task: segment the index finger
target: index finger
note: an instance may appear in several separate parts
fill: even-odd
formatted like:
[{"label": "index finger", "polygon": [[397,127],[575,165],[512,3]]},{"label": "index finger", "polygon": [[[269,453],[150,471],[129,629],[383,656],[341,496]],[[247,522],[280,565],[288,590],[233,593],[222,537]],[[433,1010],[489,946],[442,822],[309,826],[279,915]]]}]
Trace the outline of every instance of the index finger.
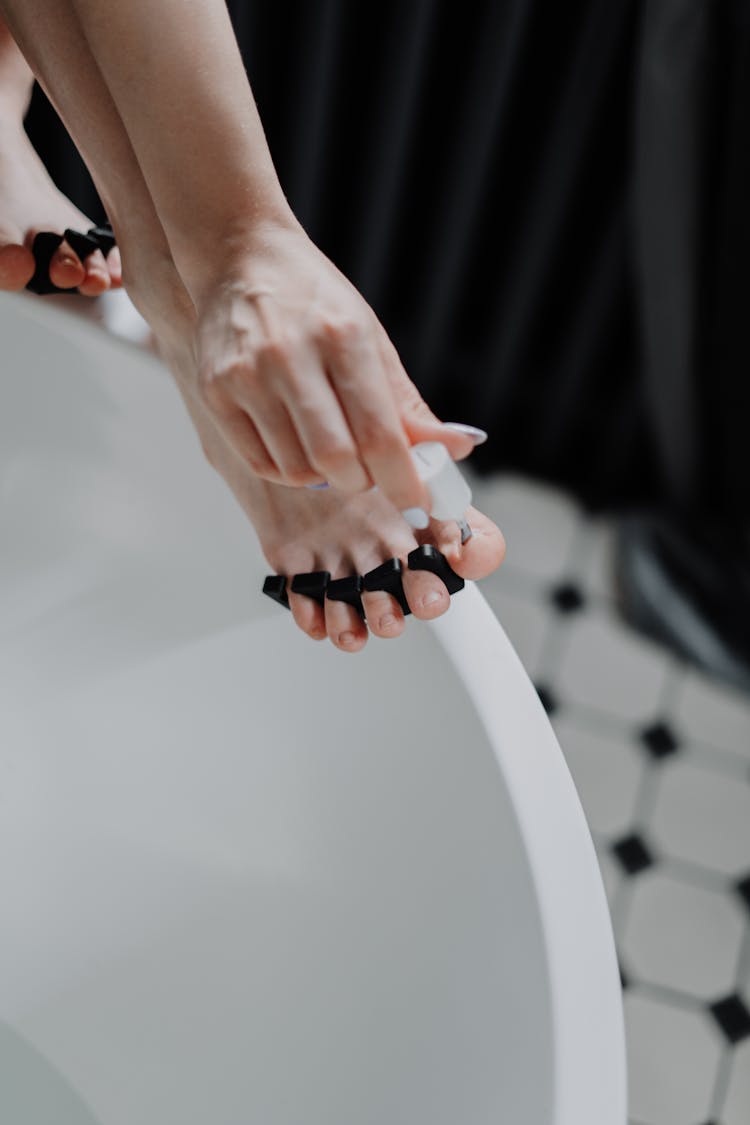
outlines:
[{"label": "index finger", "polygon": [[430,499],[429,492],[420,478],[410,453],[410,445],[402,425],[384,364],[375,339],[365,336],[325,349],[324,362],[357,446],[360,458],[374,482],[399,510],[417,507],[429,511]]}]

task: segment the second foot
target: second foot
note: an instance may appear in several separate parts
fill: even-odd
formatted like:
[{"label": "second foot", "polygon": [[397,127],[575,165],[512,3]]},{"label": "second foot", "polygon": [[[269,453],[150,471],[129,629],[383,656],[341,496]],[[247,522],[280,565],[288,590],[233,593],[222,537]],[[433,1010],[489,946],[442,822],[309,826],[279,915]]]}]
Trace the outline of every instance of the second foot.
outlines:
[{"label": "second foot", "polygon": [[[84,234],[94,225],[53,184],[19,123],[0,120],[0,290],[17,291],[24,289],[34,275],[36,267],[32,246],[37,234],[46,230],[61,236],[67,228]],[[83,257],[64,239],[52,255],[49,265],[49,280],[58,288],[77,291],[86,296],[96,296],[123,283],[119,252],[115,246],[105,257],[99,248]]]}]

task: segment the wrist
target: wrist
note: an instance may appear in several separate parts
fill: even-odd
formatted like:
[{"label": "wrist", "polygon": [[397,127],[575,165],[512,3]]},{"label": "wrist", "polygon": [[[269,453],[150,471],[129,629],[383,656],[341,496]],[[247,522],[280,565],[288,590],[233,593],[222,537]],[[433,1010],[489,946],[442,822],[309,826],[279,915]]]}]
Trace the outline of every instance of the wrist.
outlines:
[{"label": "wrist", "polygon": [[240,219],[234,214],[232,218],[214,223],[187,239],[182,247],[175,247],[174,256],[179,273],[198,311],[219,288],[229,285],[246,277],[248,262],[261,257],[280,238],[304,235],[303,229],[284,200],[250,210],[244,209]]}]

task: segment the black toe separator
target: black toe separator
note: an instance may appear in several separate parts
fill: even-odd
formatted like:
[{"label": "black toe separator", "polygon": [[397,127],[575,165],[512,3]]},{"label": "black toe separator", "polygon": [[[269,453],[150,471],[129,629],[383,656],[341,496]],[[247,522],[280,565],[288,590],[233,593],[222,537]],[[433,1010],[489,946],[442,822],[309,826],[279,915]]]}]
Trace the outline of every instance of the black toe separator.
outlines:
[{"label": "black toe separator", "polygon": [[64,238],[82,261],[91,254],[100,248],[98,241],[91,236],[69,228],[64,231]]},{"label": "black toe separator", "polygon": [[288,597],[286,590],[286,577],[283,575],[269,575],[264,579],[263,589],[263,593],[285,608],[290,609]]},{"label": "black toe separator", "polygon": [[34,274],[28,283],[25,289],[40,295],[55,293],[71,292],[53,284],[49,277],[49,267],[52,256],[63,241],[62,236],[53,232],[44,231],[37,234],[33,240],[32,251],[36,266]]},{"label": "black toe separator", "polygon": [[112,231],[111,224],[107,223],[100,226],[96,226],[89,229],[87,233],[87,237],[95,241],[98,247],[104,253],[105,257],[116,244],[116,240]]},{"label": "black toe separator", "polygon": [[332,601],[339,601],[349,604],[357,611],[361,618],[365,618],[364,610],[361,599],[361,594],[363,587],[363,578],[357,574],[334,580],[329,581],[326,590],[326,597]]},{"label": "black toe separator", "polygon": [[450,566],[444,555],[431,545],[422,545],[410,552],[407,558],[409,569],[417,571],[421,570],[428,571],[434,574],[442,580],[451,596],[464,588],[465,582]]},{"label": "black toe separator", "polygon": [[411,613],[408,603],[403,590],[402,579],[402,564],[399,558],[392,558],[369,572],[363,576],[364,589],[369,592],[384,591],[392,595],[398,602],[405,616]]},{"label": "black toe separator", "polygon": [[295,593],[310,597],[323,608],[327,585],[330,579],[330,572],[326,571],[310,572],[295,575],[292,581],[291,590]]}]

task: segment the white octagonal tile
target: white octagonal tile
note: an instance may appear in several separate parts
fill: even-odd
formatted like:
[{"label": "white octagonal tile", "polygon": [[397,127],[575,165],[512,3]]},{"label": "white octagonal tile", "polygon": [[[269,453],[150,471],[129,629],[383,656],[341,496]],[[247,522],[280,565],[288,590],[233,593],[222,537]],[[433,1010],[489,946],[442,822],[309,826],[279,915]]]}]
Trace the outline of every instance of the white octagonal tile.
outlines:
[{"label": "white octagonal tile", "polygon": [[629,1109],[633,1117],[646,1125],[695,1125],[708,1119],[721,1048],[719,1040],[703,1012],[682,1010],[651,999],[629,989],[624,996],[626,1034],[629,1079]]},{"label": "white octagonal tile", "polygon": [[668,667],[668,659],[662,650],[619,624],[612,615],[596,610],[579,614],[570,624],[566,641],[562,648],[558,687],[560,695],[564,698],[623,720],[645,722],[657,713]]},{"label": "white octagonal tile", "polygon": [[645,765],[637,747],[623,738],[597,732],[585,727],[563,714],[552,722],[574,781],[592,832],[614,837],[626,834],[633,824],[635,803],[640,782]]},{"label": "white octagonal tile", "polygon": [[557,578],[564,572],[580,520],[578,509],[570,498],[559,491],[532,481],[510,476],[499,475],[487,478],[471,478],[475,505],[498,524],[506,538],[507,552],[503,568],[536,581],[549,582]]},{"label": "white octagonal tile", "polygon": [[744,874],[750,866],[750,784],[743,779],[717,773],[687,761],[673,760],[664,765],[652,815],[651,834],[654,841],[665,853],[732,876]]},{"label": "white octagonal tile", "polygon": [[505,589],[499,583],[494,586],[483,586],[482,591],[512,643],[530,677],[535,678],[539,672],[544,652],[544,646],[550,619],[550,612],[543,602],[517,595]]},{"label": "white octagonal tile", "polygon": [[676,714],[685,733],[705,743],[740,754],[750,760],[750,700],[748,696],[724,687],[694,671],[689,671],[685,676],[676,707]]},{"label": "white octagonal tile", "polygon": [[729,892],[705,890],[673,879],[655,869],[642,874],[636,882],[628,915],[620,940],[626,964],[637,979],[666,986],[706,1000],[713,1000],[732,990],[745,926],[743,913]]}]

